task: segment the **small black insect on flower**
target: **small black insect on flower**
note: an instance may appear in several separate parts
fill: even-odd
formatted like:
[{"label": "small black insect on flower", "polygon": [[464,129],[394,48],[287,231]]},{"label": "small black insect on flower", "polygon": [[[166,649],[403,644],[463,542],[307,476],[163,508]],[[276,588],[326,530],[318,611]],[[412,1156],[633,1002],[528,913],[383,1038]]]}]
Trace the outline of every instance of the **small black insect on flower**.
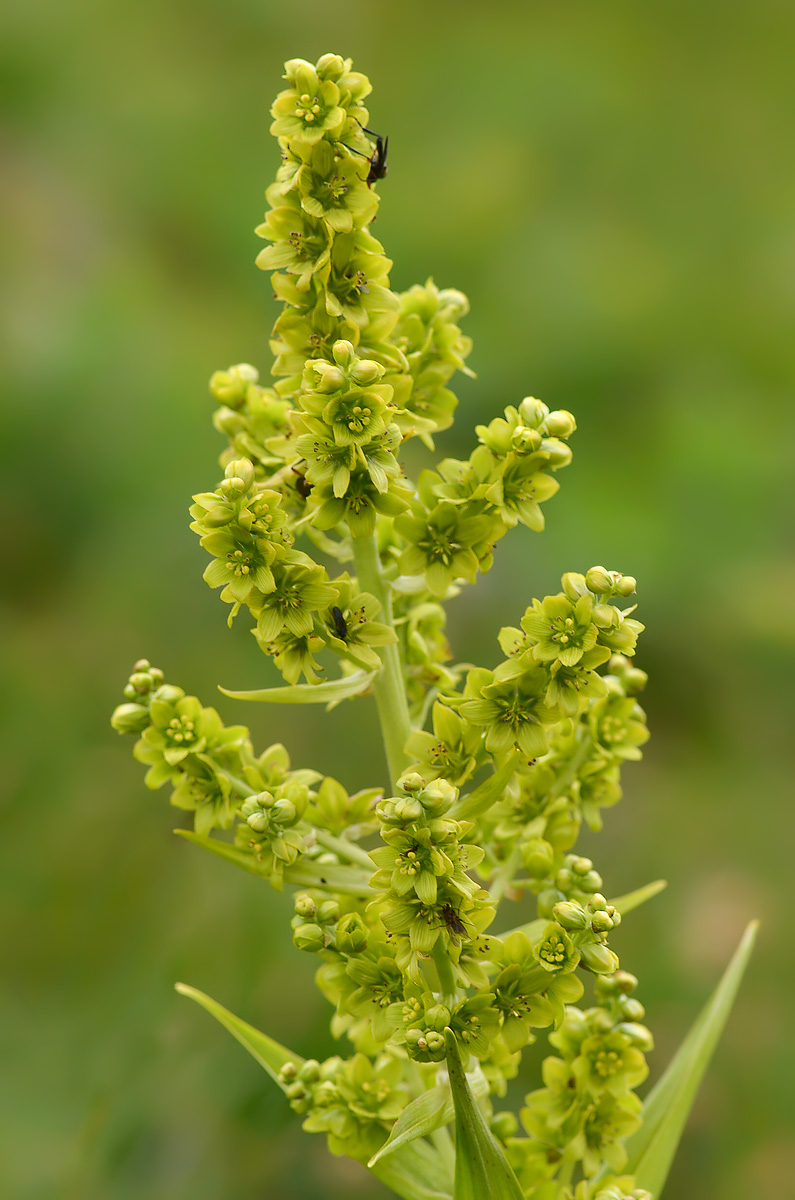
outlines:
[{"label": "small black insect on flower", "polygon": [[295,482],[295,489],[302,498],[307,499],[312,491],[312,484],[308,482],[305,475],[293,465],[292,470],[296,477]]},{"label": "small black insect on flower", "polygon": [[331,614],[338,636],[342,641],[346,641],[348,631],[346,621],[340,608],[334,605],[331,610]]},{"label": "small black insect on flower", "polygon": [[441,908],[440,915],[454,945],[460,945],[461,939],[467,935],[467,931],[465,926],[461,920],[459,915],[450,903],[445,903]]},{"label": "small black insect on flower", "polygon": [[369,164],[369,170],[366,179],[367,186],[371,186],[376,181],[384,178],[387,174],[388,136],[384,137],[366,127],[361,126],[362,131],[375,139],[376,145],[372,154],[368,156],[361,151],[356,150],[352,147],[346,147],[367,160]]}]

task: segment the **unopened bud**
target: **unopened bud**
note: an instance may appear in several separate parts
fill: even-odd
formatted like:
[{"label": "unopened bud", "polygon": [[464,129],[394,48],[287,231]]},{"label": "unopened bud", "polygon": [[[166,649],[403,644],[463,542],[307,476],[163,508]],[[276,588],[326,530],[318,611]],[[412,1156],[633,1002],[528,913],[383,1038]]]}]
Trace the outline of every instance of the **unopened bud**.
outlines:
[{"label": "unopened bud", "polygon": [[550,436],[556,438],[568,438],[576,429],[576,422],[574,416],[567,410],[554,410],[549,413],[544,422],[545,432]]},{"label": "unopened bud", "polygon": [[372,360],[363,359],[354,364],[350,370],[350,377],[359,386],[368,386],[376,382],[384,373],[384,368],[378,363]]},{"label": "unopened bud", "polygon": [[312,896],[307,893],[304,892],[295,894],[294,901],[294,910],[297,915],[309,920],[314,918],[316,910],[316,903]]},{"label": "unopened bud", "polygon": [[530,875],[535,878],[543,878],[549,874],[554,863],[554,853],[551,845],[546,840],[539,838],[534,838],[523,844],[521,848],[522,858],[525,867]]},{"label": "unopened bud", "polygon": [[521,402],[519,406],[519,413],[524,424],[534,429],[538,429],[543,423],[549,415],[549,409],[544,403],[533,397],[526,397]]},{"label": "unopened bud", "polygon": [[616,590],[619,596],[623,597],[627,597],[636,592],[636,579],[631,576],[627,576],[621,575],[616,583]]},{"label": "unopened bud", "polygon": [[329,899],[323,901],[317,906],[316,921],[321,924],[337,923],[339,917],[340,910],[339,903],[335,900]]},{"label": "unopened bud", "polygon": [[355,912],[344,915],[339,921],[336,930],[336,947],[342,954],[357,954],[366,949],[368,941],[368,930],[361,916]]},{"label": "unopened bud", "polygon": [[299,949],[314,952],[324,948],[325,942],[324,930],[317,923],[304,923],[296,928],[293,933],[293,943]]},{"label": "unopened bud", "polygon": [[589,590],[598,595],[609,595],[613,593],[616,578],[614,573],[601,566],[596,566],[589,569],[586,575],[586,582]]},{"label": "unopened bud", "polygon": [[581,959],[582,965],[595,974],[611,974],[618,968],[619,962],[617,955],[605,945],[594,943],[587,943],[580,946]]},{"label": "unopened bud", "polygon": [[335,360],[338,365],[346,370],[353,362],[355,358],[355,350],[351,342],[341,339],[334,343],[332,351]]},{"label": "unopened bud", "polygon": [[584,908],[579,904],[573,901],[563,901],[558,903],[553,907],[552,916],[562,927],[570,931],[582,930],[588,926],[588,916]]},{"label": "unopened bud", "polygon": [[133,703],[119,705],[114,711],[111,718],[111,725],[118,733],[139,733],[144,731],[150,724],[149,712],[147,707]]},{"label": "unopened bud", "polygon": [[648,1028],[641,1024],[633,1022],[626,1022],[619,1025],[618,1030],[628,1038],[633,1046],[645,1053],[650,1052],[654,1047],[654,1040],[652,1035]]},{"label": "unopened bud", "polygon": [[573,572],[568,572],[563,575],[561,581],[564,592],[567,598],[574,603],[589,590],[584,575]]}]

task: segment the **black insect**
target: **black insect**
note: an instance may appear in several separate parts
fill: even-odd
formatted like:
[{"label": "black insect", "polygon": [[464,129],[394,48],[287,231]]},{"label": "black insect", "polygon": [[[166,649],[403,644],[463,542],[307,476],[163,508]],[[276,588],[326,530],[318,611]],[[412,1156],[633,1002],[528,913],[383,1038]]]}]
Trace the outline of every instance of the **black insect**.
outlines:
[{"label": "black insect", "polygon": [[387,174],[388,136],[384,137],[366,127],[361,126],[363,132],[375,139],[376,145],[375,150],[369,156],[351,147],[347,148],[369,161],[369,168],[366,182],[369,187],[376,181],[384,178]]},{"label": "black insect", "polygon": [[332,617],[338,636],[342,641],[346,641],[348,630],[346,621],[340,608],[334,605],[331,610]]},{"label": "black insect", "polygon": [[445,903],[441,909],[441,916],[443,921],[454,944],[459,945],[462,937],[466,937],[467,933],[466,927],[461,920],[459,915],[450,903]]},{"label": "black insect", "polygon": [[307,499],[311,492],[312,486],[307,480],[305,476],[295,467],[291,468],[296,477],[295,482],[295,489],[302,498]]}]

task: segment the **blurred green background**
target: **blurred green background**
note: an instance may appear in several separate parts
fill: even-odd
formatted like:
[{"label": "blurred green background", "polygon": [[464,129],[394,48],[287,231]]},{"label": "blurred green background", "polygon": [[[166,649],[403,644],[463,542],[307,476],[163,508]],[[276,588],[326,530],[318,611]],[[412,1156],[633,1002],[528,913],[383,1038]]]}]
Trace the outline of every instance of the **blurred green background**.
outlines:
[{"label": "blurred green background", "polygon": [[[346,53],[372,78],[371,124],[390,136],[390,169],[376,231],[395,261],[394,288],[428,277],[469,293],[476,379],[462,382],[458,425],[439,441],[442,454],[467,453],[473,426],[529,393],[576,413],[575,455],[540,537],[520,529],[501,546],[494,571],[451,606],[456,656],[494,664],[497,626],[516,619],[532,596],[556,590],[560,572],[602,562],[638,576],[652,740],[595,852],[613,895],[664,874],[671,888],[625,924],[616,943],[624,965],[636,972],[658,1044],[651,1071],[660,1072],[752,915],[764,921],[758,951],[667,1187],[672,1198],[792,1196],[795,1155],[788,1133],[793,1110],[791,686],[795,645],[792,550],[795,113],[792,62],[795,8],[778,0],[592,4],[403,0],[399,15],[387,4],[210,0],[18,0],[6,14],[0,52],[7,118],[2,144],[3,323],[6,331],[2,396],[3,788],[0,883],[3,894],[0,1113],[0,1195],[18,1200],[248,1200],[273,1197],[375,1200],[387,1194],[354,1165],[328,1157],[322,1139],[303,1134],[276,1089],[229,1037],[170,989],[184,978],[303,1053],[329,1054],[328,1008],[311,986],[314,961],[291,949],[286,898],[169,836],[174,816],[161,793],[146,793],[130,747],[107,724],[134,659],[143,654],[210,704],[217,685],[257,686],[263,666],[242,624],[230,634],[216,596],[200,582],[204,556],[187,528],[187,500],[218,478],[206,380],[213,370],[245,359],[269,372],[268,333],[276,312],[266,278],[253,267],[264,189],[278,162],[267,113],[286,57]],[[219,698],[228,722],[249,718],[259,746],[284,739],[297,763],[338,775],[352,789],[384,777],[370,703],[325,714],[245,710]]]}]

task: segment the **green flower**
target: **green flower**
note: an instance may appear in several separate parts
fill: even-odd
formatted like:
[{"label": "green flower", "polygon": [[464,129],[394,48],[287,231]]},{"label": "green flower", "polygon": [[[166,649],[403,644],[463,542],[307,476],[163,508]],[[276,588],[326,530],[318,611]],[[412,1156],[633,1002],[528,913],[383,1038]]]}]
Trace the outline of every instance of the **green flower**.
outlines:
[{"label": "green flower", "polygon": [[592,1035],[582,1042],[579,1054],[572,1064],[572,1070],[580,1088],[585,1089],[598,1098],[606,1091],[618,1095],[628,1092],[641,1084],[649,1073],[643,1053],[633,1046],[629,1037],[616,1030],[608,1033]]},{"label": "green flower", "polygon": [[410,543],[401,556],[399,570],[408,575],[424,574],[428,588],[436,596],[443,597],[456,580],[462,578],[473,583],[478,570],[478,558],[472,547],[486,538],[490,528],[489,519],[483,516],[465,516],[452,504],[443,501],[426,513],[419,505],[413,505],[413,514],[400,516],[395,523],[396,530]]},{"label": "green flower", "polygon": [[300,292],[307,293],[314,275],[327,276],[330,264],[331,244],[328,232],[324,224],[295,207],[283,205],[272,209],[266,214],[265,222],[254,230],[259,237],[270,240],[273,244],[258,253],[255,264],[263,271],[285,271],[296,277],[295,285]]},{"label": "green flower", "polygon": [[307,567],[299,564],[281,567],[276,571],[273,587],[267,594],[261,597],[252,609],[257,618],[257,638],[262,643],[272,643],[283,630],[297,638],[304,638],[311,634],[314,626],[313,613],[328,607],[337,600],[337,590],[328,583],[325,569],[320,567]]},{"label": "green flower", "polygon": [[374,596],[364,592],[354,593],[353,583],[346,574],[335,579],[335,586],[338,590],[337,603],[324,614],[326,642],[332,650],[369,670],[378,670],[382,662],[374,647],[387,645],[396,642],[396,634],[387,626],[374,619],[380,611],[381,605]]},{"label": "green flower", "polygon": [[521,625],[533,645],[532,654],[537,662],[550,662],[557,660],[567,667],[576,665],[587,651],[594,647],[597,639],[597,627],[591,620],[594,599],[589,595],[580,596],[575,606],[563,593],[555,596],[548,596],[542,601],[535,600],[522,619]]},{"label": "green flower", "polygon": [[313,146],[310,159],[298,169],[297,178],[301,206],[312,218],[321,219],[333,230],[338,233],[351,231],[355,220],[360,225],[369,223],[375,215],[378,205],[378,197],[361,179],[361,168],[349,153],[343,153],[341,147],[335,148],[325,140]]},{"label": "green flower", "polygon": [[627,1153],[624,1143],[627,1138],[639,1128],[642,1122],[642,1102],[633,1092],[617,1097],[606,1091],[596,1104],[587,1108],[583,1125],[583,1135],[584,1147],[581,1155],[584,1173],[588,1177],[594,1176],[604,1162],[615,1171],[622,1171],[627,1161]]},{"label": "green flower", "polygon": [[608,695],[592,704],[588,714],[588,721],[595,741],[611,755],[623,760],[639,760],[642,756],[639,747],[648,740],[649,733],[645,723],[643,711],[633,697],[626,697],[608,687]]},{"label": "green flower", "polygon": [[403,1063],[390,1055],[381,1055],[374,1064],[364,1054],[358,1054],[341,1064],[334,1078],[335,1098],[310,1114],[303,1127],[310,1131],[326,1131],[331,1152],[365,1161],[383,1144],[394,1122],[407,1103],[409,1096],[403,1081]]},{"label": "green flower", "polygon": [[570,972],[576,967],[580,957],[573,945],[571,940],[561,926],[551,923],[546,928],[539,943],[535,946],[535,953],[539,964],[546,972]]},{"label": "green flower", "polygon": [[[197,697],[185,695],[182,689],[169,687],[156,692],[150,704],[150,718],[152,723],[136,746],[134,752],[138,761],[151,764],[145,779],[146,786],[155,789],[170,779],[176,779],[178,767],[188,756],[242,742],[249,732],[242,726],[225,727],[215,709],[202,707]],[[167,690],[167,699],[161,696]]]},{"label": "green flower", "polygon": [[499,956],[501,970],[491,985],[496,999],[496,1004],[503,1017],[502,1035],[509,1051],[513,1052],[520,1049],[532,1039],[531,1029],[562,1021],[564,1004],[578,1000],[583,992],[582,983],[573,975],[568,973],[576,964],[576,957],[558,974],[552,975],[546,961],[538,954],[547,939],[543,939],[539,946],[534,947],[525,934],[516,931],[504,940]]},{"label": "green flower", "polygon": [[286,64],[286,77],[292,84],[291,88],[280,93],[271,109],[274,120],[270,128],[272,136],[291,138],[297,141],[312,144],[319,142],[327,134],[338,136],[346,120],[346,112],[340,105],[340,89],[333,81],[319,79],[316,69],[308,62],[297,59]]},{"label": "green flower", "polygon": [[258,638],[261,646],[266,653],[273,658],[274,663],[288,683],[295,685],[303,674],[308,683],[312,684],[320,682],[319,672],[322,671],[314,656],[322,650],[325,644],[323,638],[315,634],[295,635],[284,629],[276,638],[268,642]]},{"label": "green flower", "polygon": [[473,724],[486,727],[486,749],[493,754],[503,754],[516,745],[526,757],[533,759],[543,755],[548,748],[544,725],[558,720],[558,710],[545,702],[550,675],[541,667],[533,667],[503,681],[499,678],[499,669],[494,674],[494,682],[483,687],[480,692],[481,699],[466,700],[460,707],[461,715]]},{"label": "green flower", "polygon": [[573,717],[577,715],[588,700],[603,697],[607,691],[607,686],[601,676],[597,675],[595,669],[606,661],[609,653],[606,647],[597,646],[585,652],[575,666],[564,666],[559,659],[551,665],[551,675],[547,698],[548,703],[558,706],[564,717]]},{"label": "green flower", "polygon": [[313,499],[318,508],[314,523],[320,530],[331,529],[345,519],[353,537],[369,537],[375,529],[376,515],[395,516],[403,512],[411,495],[406,488],[392,485],[387,493],[381,493],[366,470],[358,467],[352,474],[344,497],[337,497],[328,484],[320,486],[313,491]]},{"label": "green flower", "polygon": [[304,837],[296,827],[301,820],[308,801],[307,788],[298,783],[288,783],[275,795],[268,791],[250,796],[241,804],[240,813],[241,822],[236,829],[236,842],[252,853],[257,862],[264,865],[275,886],[280,887],[285,867],[293,865],[305,852]]},{"label": "green flower", "polygon": [[450,1026],[464,1048],[478,1058],[488,1055],[493,1040],[500,1031],[500,1013],[495,1004],[494,994],[481,992],[458,1005],[453,1011],[450,1022]]},{"label": "green flower", "polygon": [[433,734],[423,731],[413,731],[406,744],[405,751],[418,759],[415,769],[428,781],[442,776],[455,786],[459,786],[475,772],[482,736],[447,705],[437,702],[433,706]]},{"label": "green flower", "polygon": [[599,604],[594,609],[593,618],[598,630],[598,642],[614,652],[633,657],[639,634],[646,628],[643,624],[633,619],[629,615],[636,607],[623,611],[610,604]]}]

